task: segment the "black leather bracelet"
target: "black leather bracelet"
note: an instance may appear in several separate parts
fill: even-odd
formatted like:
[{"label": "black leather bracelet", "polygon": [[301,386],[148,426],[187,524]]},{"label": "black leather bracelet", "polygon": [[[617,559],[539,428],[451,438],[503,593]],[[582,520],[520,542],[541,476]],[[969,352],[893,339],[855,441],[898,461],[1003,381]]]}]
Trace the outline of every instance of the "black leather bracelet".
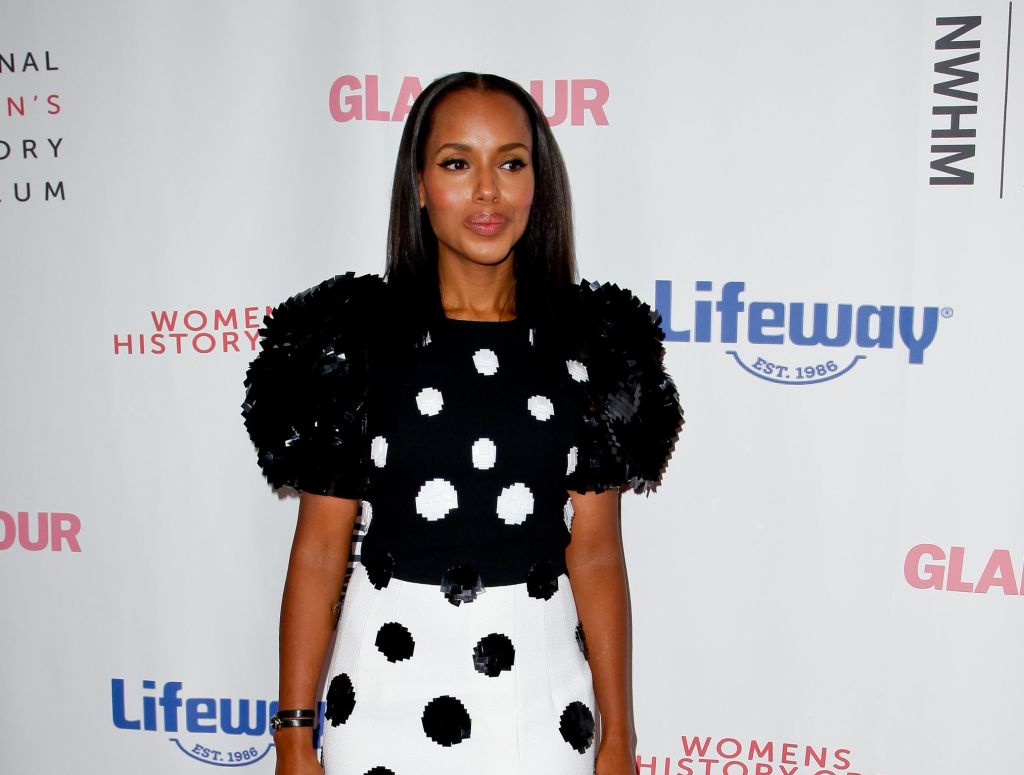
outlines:
[{"label": "black leather bracelet", "polygon": [[291,709],[287,710],[280,710],[270,718],[270,725],[271,731],[275,731],[280,728],[285,727],[313,727],[315,722],[315,711],[311,709]]}]

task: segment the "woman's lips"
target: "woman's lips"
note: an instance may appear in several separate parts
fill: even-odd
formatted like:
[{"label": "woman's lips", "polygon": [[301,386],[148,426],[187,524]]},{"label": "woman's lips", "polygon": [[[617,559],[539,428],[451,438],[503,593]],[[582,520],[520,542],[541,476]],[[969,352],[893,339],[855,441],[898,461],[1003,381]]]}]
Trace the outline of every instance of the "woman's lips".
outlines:
[{"label": "woman's lips", "polygon": [[471,231],[482,236],[489,236],[497,234],[505,228],[509,221],[504,217],[499,215],[488,213],[476,213],[466,218],[464,222],[467,228]]}]

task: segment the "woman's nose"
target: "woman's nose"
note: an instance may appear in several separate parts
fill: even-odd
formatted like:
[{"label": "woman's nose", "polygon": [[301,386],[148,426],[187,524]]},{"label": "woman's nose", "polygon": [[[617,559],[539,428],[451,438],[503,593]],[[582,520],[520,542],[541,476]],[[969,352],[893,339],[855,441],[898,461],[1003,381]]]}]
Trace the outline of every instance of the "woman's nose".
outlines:
[{"label": "woman's nose", "polygon": [[476,180],[475,198],[479,201],[485,201],[496,202],[499,196],[497,180],[493,170],[484,168],[478,172]]}]

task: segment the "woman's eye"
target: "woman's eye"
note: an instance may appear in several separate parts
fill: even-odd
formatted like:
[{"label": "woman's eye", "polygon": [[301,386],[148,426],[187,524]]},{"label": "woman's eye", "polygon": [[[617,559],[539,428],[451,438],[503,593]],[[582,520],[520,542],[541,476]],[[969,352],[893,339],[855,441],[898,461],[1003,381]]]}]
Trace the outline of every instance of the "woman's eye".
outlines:
[{"label": "woman's eye", "polygon": [[449,158],[440,162],[439,165],[444,168],[452,170],[463,170],[468,168],[468,163],[466,160],[458,158]]},{"label": "woman's eye", "polygon": [[522,159],[518,158],[513,158],[501,163],[501,168],[513,171],[521,170],[527,166],[526,162]]}]

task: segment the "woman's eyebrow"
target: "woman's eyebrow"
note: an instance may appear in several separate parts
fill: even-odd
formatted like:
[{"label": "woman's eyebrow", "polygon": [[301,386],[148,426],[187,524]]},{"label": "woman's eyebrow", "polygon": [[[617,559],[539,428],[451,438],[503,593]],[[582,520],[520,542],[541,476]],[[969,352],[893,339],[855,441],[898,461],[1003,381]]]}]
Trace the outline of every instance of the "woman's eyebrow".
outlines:
[{"label": "woman's eyebrow", "polygon": [[[447,149],[454,150],[460,152],[468,152],[472,150],[472,146],[463,143],[452,142],[443,144],[436,149],[435,154]],[[519,142],[512,142],[500,146],[497,150],[498,153],[504,153],[514,149],[522,149],[528,152],[529,148],[523,143]]]}]

